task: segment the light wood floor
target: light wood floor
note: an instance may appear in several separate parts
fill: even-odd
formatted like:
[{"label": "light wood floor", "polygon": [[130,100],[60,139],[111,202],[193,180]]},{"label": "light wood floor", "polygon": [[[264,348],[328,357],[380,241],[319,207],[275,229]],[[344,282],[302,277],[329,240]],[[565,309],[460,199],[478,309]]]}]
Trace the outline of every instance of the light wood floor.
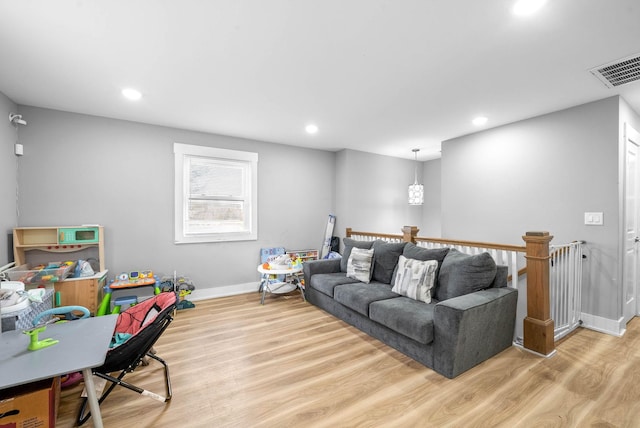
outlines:
[{"label": "light wood floor", "polygon": [[[269,297],[261,307],[257,293],[197,302],[196,308],[179,311],[175,320],[155,346],[157,353],[169,363],[174,395],[170,403],[164,404],[118,387],[101,406],[106,427],[471,427],[640,427],[640,320],[632,320],[624,337],[620,339],[581,328],[557,345],[557,355],[546,360],[513,347],[451,381],[315,307],[301,301],[299,294]],[[82,384],[63,391],[57,427],[73,427]],[[155,392],[163,393],[160,365],[153,363],[124,378]]]}]

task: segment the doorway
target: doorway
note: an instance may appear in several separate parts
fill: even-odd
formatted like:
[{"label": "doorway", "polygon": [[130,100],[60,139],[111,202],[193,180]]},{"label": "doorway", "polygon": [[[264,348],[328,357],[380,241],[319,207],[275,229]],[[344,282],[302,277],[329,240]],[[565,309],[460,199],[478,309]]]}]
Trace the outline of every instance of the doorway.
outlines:
[{"label": "doorway", "polygon": [[639,216],[640,212],[640,134],[628,124],[625,124],[624,136],[625,146],[624,220],[624,238],[623,277],[623,315],[625,324],[638,314],[638,280],[640,244]]}]

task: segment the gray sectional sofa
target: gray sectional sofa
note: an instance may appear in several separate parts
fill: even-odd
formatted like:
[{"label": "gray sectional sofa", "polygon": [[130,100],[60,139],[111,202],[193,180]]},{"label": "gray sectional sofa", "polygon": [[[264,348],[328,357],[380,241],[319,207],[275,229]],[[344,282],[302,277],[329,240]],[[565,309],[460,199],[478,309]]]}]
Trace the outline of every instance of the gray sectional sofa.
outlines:
[{"label": "gray sectional sofa", "polygon": [[[383,241],[360,241],[344,238],[343,258],[304,262],[305,295],[308,301],[403,353],[448,378],[453,378],[512,345],[517,303],[517,290],[507,287],[507,267],[495,265],[488,253],[470,256],[453,249],[426,249],[411,243],[390,243]],[[402,254],[404,263],[409,260],[437,260],[430,304],[391,291],[398,277],[397,266]],[[371,276],[369,283],[359,281],[347,275],[352,248],[373,249],[373,257],[370,268]]]}]

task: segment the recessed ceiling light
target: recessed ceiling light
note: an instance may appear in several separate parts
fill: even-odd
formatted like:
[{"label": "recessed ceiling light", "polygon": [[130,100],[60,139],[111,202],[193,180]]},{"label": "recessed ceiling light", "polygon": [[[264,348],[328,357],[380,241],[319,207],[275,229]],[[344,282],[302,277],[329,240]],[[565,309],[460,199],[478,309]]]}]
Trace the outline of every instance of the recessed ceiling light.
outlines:
[{"label": "recessed ceiling light", "polygon": [[142,95],[140,92],[132,88],[126,88],[122,90],[122,95],[128,99],[134,101],[141,99]]},{"label": "recessed ceiling light", "polygon": [[318,132],[318,127],[314,124],[310,124],[305,127],[305,131],[309,134],[314,134]]},{"label": "recessed ceiling light", "polygon": [[534,13],[543,7],[547,0],[517,0],[513,8],[513,13],[520,16],[525,16],[530,15]]},{"label": "recessed ceiling light", "polygon": [[478,116],[472,120],[472,123],[477,126],[481,126],[486,124],[488,120],[488,118],[484,116]]}]

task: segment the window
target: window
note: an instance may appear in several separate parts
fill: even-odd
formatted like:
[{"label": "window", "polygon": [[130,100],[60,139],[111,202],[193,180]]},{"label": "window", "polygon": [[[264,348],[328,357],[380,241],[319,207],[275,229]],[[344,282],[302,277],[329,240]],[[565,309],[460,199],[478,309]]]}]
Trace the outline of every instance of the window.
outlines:
[{"label": "window", "polygon": [[175,243],[184,243],[251,240],[257,240],[257,171],[258,153],[247,152],[174,143],[175,169]]}]

